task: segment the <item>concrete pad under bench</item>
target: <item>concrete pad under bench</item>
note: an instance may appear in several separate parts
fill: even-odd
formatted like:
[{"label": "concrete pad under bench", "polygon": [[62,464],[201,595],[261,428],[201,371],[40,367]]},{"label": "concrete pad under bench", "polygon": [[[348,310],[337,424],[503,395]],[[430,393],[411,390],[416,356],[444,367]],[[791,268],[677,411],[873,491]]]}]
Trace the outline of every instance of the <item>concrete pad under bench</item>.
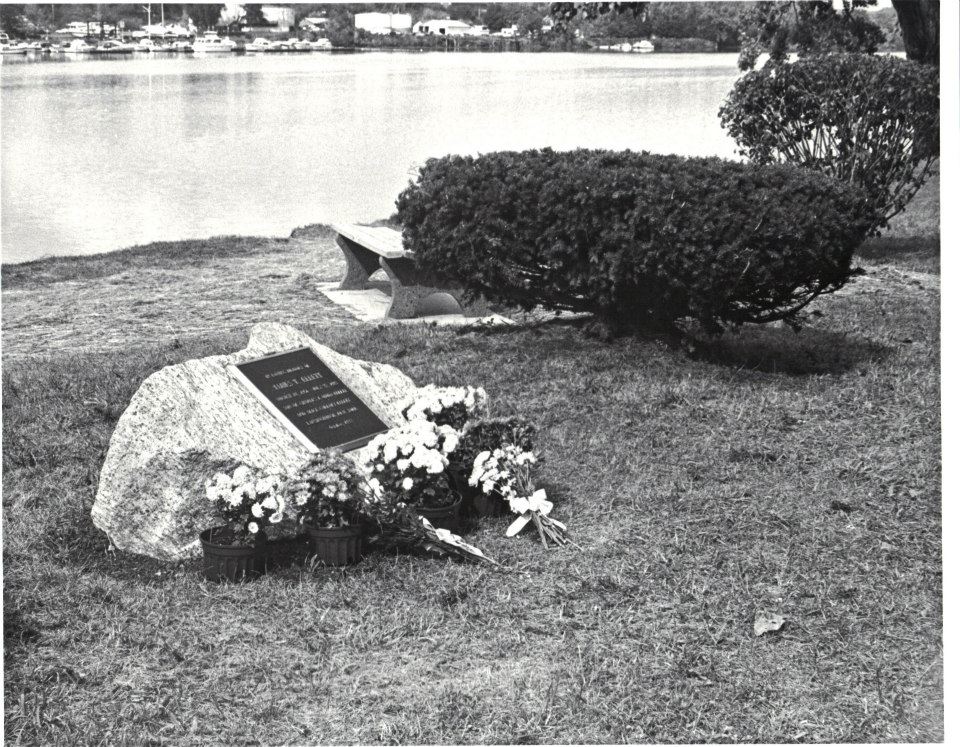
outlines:
[{"label": "concrete pad under bench", "polygon": [[[512,320],[495,313],[484,317],[469,317],[458,311],[452,313],[441,308],[430,308],[432,299],[428,298],[423,311],[438,311],[442,313],[428,313],[422,316],[405,318],[395,318],[386,315],[391,305],[391,297],[378,289],[372,288],[361,290],[342,290],[337,282],[318,283],[318,290],[335,303],[341,306],[359,320],[370,323],[422,323],[443,325],[462,326],[473,324],[514,325]],[[442,299],[436,299],[437,307],[443,306]],[[446,299],[448,306],[454,304],[450,299]]]}]

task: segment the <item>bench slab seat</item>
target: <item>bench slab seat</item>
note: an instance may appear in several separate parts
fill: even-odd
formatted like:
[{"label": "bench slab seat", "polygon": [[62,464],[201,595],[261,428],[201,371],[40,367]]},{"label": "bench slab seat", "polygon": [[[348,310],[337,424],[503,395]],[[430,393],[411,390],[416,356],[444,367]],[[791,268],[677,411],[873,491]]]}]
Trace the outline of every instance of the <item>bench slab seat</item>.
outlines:
[{"label": "bench slab seat", "polygon": [[413,253],[403,249],[401,232],[388,227],[374,227],[340,223],[331,225],[337,235],[336,241],[346,260],[346,272],[339,286],[340,290],[362,290],[368,287],[369,277],[379,269],[383,269],[390,280],[392,295],[386,317],[401,319],[417,317],[422,299],[439,292],[449,293],[458,298],[461,290],[445,287],[442,280],[417,271]]}]

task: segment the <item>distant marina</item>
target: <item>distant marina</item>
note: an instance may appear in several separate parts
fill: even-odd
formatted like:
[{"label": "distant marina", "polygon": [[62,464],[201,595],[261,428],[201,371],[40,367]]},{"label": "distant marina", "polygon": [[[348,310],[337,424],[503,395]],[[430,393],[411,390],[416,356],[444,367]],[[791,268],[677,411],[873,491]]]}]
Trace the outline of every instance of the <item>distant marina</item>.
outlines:
[{"label": "distant marina", "polygon": [[5,33],[0,43],[0,52],[4,57],[19,56],[55,58],[60,56],[77,55],[106,56],[120,57],[125,55],[142,54],[280,53],[327,52],[335,50],[333,44],[325,38],[311,40],[294,37],[269,40],[260,36],[248,44],[242,39],[238,42],[226,36],[221,36],[215,32],[208,32],[194,37],[171,39],[144,37],[135,42],[106,39],[92,42],[83,37],[66,42],[34,41],[11,41]]}]

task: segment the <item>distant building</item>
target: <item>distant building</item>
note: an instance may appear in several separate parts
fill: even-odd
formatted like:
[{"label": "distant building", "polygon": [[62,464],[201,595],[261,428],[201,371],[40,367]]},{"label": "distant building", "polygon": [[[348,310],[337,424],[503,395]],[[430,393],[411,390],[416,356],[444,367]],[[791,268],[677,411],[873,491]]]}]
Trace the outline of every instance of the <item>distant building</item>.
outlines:
[{"label": "distant building", "polygon": [[295,15],[294,8],[289,5],[262,5],[261,8],[264,19],[270,24],[276,27],[277,31],[285,33],[289,32],[295,25]]},{"label": "distant building", "polygon": [[[295,25],[295,15],[294,8],[289,5],[268,4],[259,6],[265,24],[256,26],[245,23],[242,27],[243,32],[260,33],[288,33]],[[246,4],[224,3],[219,20],[219,26],[229,26],[246,20]]]},{"label": "distant building", "polygon": [[148,24],[143,26],[141,34],[132,34],[136,36],[165,37],[187,38],[194,35],[196,31],[195,27],[191,30],[181,25]]},{"label": "distant building", "polygon": [[410,14],[398,13],[386,13],[370,12],[368,13],[359,13],[354,16],[354,25],[357,30],[364,30],[372,34],[385,35],[393,33],[410,33],[412,25],[412,18]]},{"label": "distant building", "polygon": [[314,16],[302,18],[298,26],[303,30],[309,32],[324,33],[326,29],[329,19],[324,16]]},{"label": "distant building", "polygon": [[414,28],[415,33],[419,34],[428,35],[462,36],[475,35],[471,33],[472,26],[464,22],[448,19],[434,19],[418,22]]},{"label": "distant building", "polygon": [[[76,37],[84,37],[90,35],[96,35],[100,33],[101,27],[99,21],[92,21],[84,22],[76,21],[67,24],[64,28],[57,29],[55,33],[65,34],[69,34]],[[103,30],[105,34],[112,34],[115,30],[115,26],[110,24],[104,23]]]},{"label": "distant building", "polygon": [[516,24],[512,25],[513,26],[503,28],[498,32],[500,37],[514,37],[518,36],[518,28]]}]

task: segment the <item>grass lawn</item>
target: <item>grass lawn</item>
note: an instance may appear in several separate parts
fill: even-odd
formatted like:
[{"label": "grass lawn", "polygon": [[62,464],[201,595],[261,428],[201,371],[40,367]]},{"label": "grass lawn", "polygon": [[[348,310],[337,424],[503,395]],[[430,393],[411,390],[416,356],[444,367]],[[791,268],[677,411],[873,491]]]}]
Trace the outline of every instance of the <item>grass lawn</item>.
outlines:
[{"label": "grass lawn", "polygon": [[[346,571],[289,565],[252,584],[219,587],[200,580],[198,560],[174,566],[113,551],[88,516],[113,425],[142,380],[163,365],[242,347],[247,322],[176,338],[167,330],[130,337],[124,345],[4,350],[3,375],[4,736],[9,743],[401,743],[933,741],[943,740],[942,645],[938,237],[915,246],[904,232],[912,256],[899,260],[889,245],[868,259],[868,275],[815,304],[816,318],[801,334],[769,325],[716,339],[694,336],[682,347],[649,340],[597,341],[569,322],[484,334],[411,326],[373,327],[306,315],[297,324],[320,342],[354,356],[396,365],[420,383],[484,385],[496,414],[519,413],[539,425],[546,489],[583,549],[544,550],[533,536],[503,537],[508,520],[486,520],[468,537],[505,565],[503,570],[431,558],[373,555]],[[51,300],[73,276],[48,264],[49,281],[4,279],[4,324],[25,287],[47,283]],[[782,631],[755,637],[752,622],[761,611],[786,617]],[[77,274],[92,283],[112,271],[101,257],[97,268],[78,261]]]}]

